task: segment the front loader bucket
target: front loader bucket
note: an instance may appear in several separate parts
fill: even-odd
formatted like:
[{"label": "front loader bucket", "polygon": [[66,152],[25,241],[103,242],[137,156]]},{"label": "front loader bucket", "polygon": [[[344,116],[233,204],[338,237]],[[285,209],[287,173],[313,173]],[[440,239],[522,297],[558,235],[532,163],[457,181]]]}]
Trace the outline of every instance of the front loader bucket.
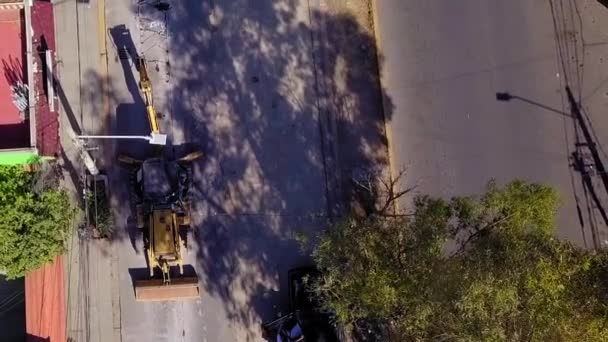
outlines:
[{"label": "front loader bucket", "polygon": [[161,301],[180,300],[195,299],[200,298],[200,291],[197,277],[181,277],[177,278],[173,278],[170,283],[166,283],[161,279],[154,279],[138,280],[134,281],[135,296],[137,301]]}]

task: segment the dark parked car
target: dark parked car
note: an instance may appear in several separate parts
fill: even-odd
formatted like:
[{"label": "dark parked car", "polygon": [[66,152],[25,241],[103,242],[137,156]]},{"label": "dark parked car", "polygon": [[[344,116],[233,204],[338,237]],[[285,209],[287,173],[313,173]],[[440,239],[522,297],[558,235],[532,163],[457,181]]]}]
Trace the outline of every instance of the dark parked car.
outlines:
[{"label": "dark parked car", "polygon": [[342,334],[341,329],[336,323],[334,312],[323,312],[319,310],[316,300],[306,289],[306,282],[314,279],[319,276],[319,272],[313,267],[303,267],[290,270],[288,274],[290,313],[280,317],[273,321],[262,324],[265,335],[270,341],[283,342],[303,341],[310,342],[339,342]]}]

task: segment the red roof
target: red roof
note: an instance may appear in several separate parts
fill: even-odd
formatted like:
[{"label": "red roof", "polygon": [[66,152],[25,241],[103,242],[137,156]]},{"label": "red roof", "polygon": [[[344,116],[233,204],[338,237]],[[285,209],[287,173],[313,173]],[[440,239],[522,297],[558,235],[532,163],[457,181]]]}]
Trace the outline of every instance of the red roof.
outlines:
[{"label": "red roof", "polygon": [[0,13],[0,55],[0,61],[2,69],[2,75],[0,75],[0,149],[21,148],[30,146],[30,141],[29,122],[22,120],[18,109],[13,103],[11,86],[20,82],[26,85],[26,71],[24,63],[25,45],[23,10],[15,9],[8,10],[2,9]]},{"label": "red roof", "polygon": [[48,264],[37,270],[28,274],[25,278],[26,325],[27,342],[36,342],[43,340],[50,342],[62,342],[66,341],[66,318],[64,280],[64,261],[63,256],[58,256],[53,263]]},{"label": "red roof", "polygon": [[0,77],[0,125],[22,123],[23,121],[20,117],[19,111],[12,101],[11,92],[11,86],[19,82],[26,83],[23,62],[23,49],[22,42],[24,38],[22,30],[23,26],[21,10],[0,10],[0,41],[0,61],[2,65],[2,77]]}]

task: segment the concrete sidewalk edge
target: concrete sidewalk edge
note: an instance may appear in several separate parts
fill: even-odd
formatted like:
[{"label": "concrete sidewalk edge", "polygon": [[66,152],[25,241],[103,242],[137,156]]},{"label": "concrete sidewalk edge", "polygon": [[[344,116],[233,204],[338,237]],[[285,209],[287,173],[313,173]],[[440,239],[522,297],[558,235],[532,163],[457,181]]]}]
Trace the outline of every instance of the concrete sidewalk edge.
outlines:
[{"label": "concrete sidewalk edge", "polygon": [[[378,0],[371,0],[374,38],[376,46],[376,54],[380,87],[382,89],[386,89],[384,85],[385,84],[383,68],[383,43],[381,31],[379,26],[380,20],[378,14]],[[382,93],[383,122],[384,121],[385,134],[387,142],[387,151],[389,163],[389,176],[392,181],[395,175],[399,173],[400,170],[396,168],[393,147],[393,134],[392,127],[386,116],[387,108],[386,94]],[[394,209],[397,213],[399,210],[399,204],[397,200],[394,205]],[[400,168],[404,166],[399,166]]]}]

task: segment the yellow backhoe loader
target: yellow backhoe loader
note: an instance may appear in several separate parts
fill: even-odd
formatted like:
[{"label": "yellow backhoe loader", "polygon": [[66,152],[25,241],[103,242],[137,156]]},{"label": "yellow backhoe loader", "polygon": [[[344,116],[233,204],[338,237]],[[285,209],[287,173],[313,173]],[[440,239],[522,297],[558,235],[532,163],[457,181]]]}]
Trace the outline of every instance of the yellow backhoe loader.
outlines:
[{"label": "yellow backhoe loader", "polygon": [[[187,235],[191,220],[190,211],[190,198],[189,193],[192,181],[191,162],[201,157],[202,153],[197,151],[176,160],[169,160],[163,157],[156,157],[140,160],[125,156],[119,157],[119,161],[132,167],[131,197],[135,204],[137,226],[143,233],[149,276],[144,279],[133,279],[136,301],[156,301],[200,298],[198,279],[195,272],[189,275],[184,270],[183,252],[187,247]],[[138,57],[137,66],[140,77],[139,85],[145,105],[152,133],[159,134],[159,128],[153,101],[152,86],[147,73],[146,62],[143,57]]]},{"label": "yellow backhoe loader", "polygon": [[201,156],[201,152],[193,152],[178,160],[168,160],[160,157],[152,158],[141,161],[127,157],[121,157],[120,161],[134,167],[131,196],[135,203],[137,228],[141,229],[144,237],[144,246],[148,264],[149,278],[134,280],[134,285],[136,301],[170,300],[194,298],[199,298],[198,278],[195,273],[190,275],[185,274],[184,267],[183,253],[187,246],[187,236],[191,221],[190,208],[190,197],[189,193],[192,180],[191,162]]}]

